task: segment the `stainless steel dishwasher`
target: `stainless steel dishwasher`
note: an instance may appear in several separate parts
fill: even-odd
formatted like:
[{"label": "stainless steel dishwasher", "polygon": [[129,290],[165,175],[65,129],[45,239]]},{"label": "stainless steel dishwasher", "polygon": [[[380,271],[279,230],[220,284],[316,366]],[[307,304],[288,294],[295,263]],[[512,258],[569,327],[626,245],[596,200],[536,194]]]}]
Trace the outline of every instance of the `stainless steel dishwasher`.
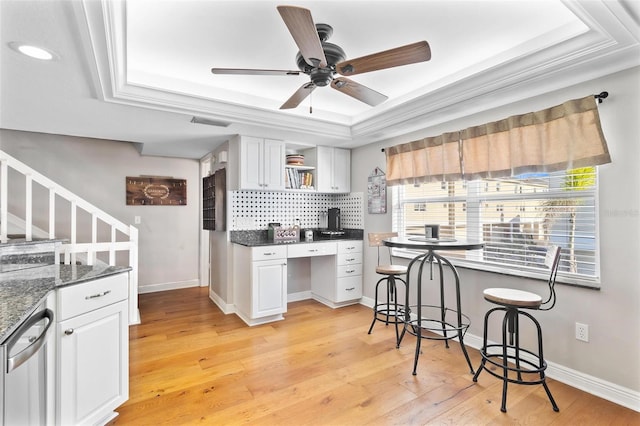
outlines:
[{"label": "stainless steel dishwasher", "polygon": [[47,380],[50,375],[47,371],[49,344],[49,337],[54,318],[53,311],[44,303],[35,309],[31,315],[0,345],[0,357],[2,361],[2,374],[0,374],[0,412],[2,416],[0,425],[44,425],[51,420],[47,418],[49,398],[48,391],[51,387]]}]

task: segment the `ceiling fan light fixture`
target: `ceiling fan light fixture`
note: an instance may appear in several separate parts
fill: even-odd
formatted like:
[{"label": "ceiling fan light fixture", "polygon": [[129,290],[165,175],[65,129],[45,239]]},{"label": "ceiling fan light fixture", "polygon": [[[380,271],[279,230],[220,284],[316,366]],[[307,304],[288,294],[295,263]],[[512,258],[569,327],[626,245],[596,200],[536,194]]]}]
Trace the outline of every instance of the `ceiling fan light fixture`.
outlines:
[{"label": "ceiling fan light fixture", "polygon": [[200,117],[193,116],[190,122],[196,124],[201,124],[213,126],[218,127],[227,127],[232,123],[218,120],[216,120]]}]

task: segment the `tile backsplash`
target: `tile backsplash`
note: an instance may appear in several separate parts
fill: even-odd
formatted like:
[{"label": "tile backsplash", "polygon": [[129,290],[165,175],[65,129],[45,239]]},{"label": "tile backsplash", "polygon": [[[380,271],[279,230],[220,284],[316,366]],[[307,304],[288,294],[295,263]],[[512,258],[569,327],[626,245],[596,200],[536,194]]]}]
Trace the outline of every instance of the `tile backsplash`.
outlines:
[{"label": "tile backsplash", "polygon": [[292,225],[295,219],[299,219],[301,228],[319,228],[319,213],[330,208],[341,208],[341,224],[343,228],[363,229],[363,193],[337,194],[328,194],[297,192],[244,191],[230,191],[231,211],[230,230],[246,230],[267,229],[268,223],[278,222],[284,225]]}]

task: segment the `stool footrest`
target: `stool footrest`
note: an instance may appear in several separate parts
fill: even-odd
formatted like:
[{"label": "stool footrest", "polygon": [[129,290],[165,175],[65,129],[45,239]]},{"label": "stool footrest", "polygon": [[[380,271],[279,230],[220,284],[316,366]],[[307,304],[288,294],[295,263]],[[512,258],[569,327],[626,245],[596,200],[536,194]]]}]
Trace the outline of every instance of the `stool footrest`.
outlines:
[{"label": "stool footrest", "polygon": [[[411,319],[405,322],[405,329],[412,335],[417,336],[419,328],[421,338],[433,340],[450,340],[459,337],[459,333],[465,334],[470,324],[470,319],[465,315],[455,310],[448,308],[444,308],[434,305],[421,305],[421,309],[422,318]],[[417,306],[411,306],[410,312],[417,312]],[[424,331],[431,332],[436,335],[423,335]],[[426,312],[429,317],[425,317],[425,307],[427,312]],[[457,320],[459,315],[460,321]],[[444,313],[444,320],[442,318]]]},{"label": "stool footrest", "polygon": [[397,310],[394,304],[380,304],[374,307],[374,321],[379,321],[387,323],[396,324],[400,324],[404,322],[405,312],[404,307],[397,306]]},{"label": "stool footrest", "polygon": [[[542,384],[546,379],[543,373],[546,369],[548,364],[543,360],[541,364],[538,355],[533,352],[526,349],[519,348],[520,354],[525,353],[526,357],[519,356],[519,361],[514,353],[507,353],[507,364],[504,363],[504,355],[502,352],[502,345],[498,344],[493,344],[486,347],[486,351],[492,348],[500,349],[500,352],[492,353],[481,351],[481,355],[484,360],[499,369],[499,371],[494,371],[485,367],[486,371],[499,379],[506,380],[511,383],[530,385]],[[507,374],[512,373],[519,378],[505,377],[505,367],[507,371]],[[513,347],[509,347],[509,352],[513,352]],[[528,375],[536,375],[535,379]]]}]

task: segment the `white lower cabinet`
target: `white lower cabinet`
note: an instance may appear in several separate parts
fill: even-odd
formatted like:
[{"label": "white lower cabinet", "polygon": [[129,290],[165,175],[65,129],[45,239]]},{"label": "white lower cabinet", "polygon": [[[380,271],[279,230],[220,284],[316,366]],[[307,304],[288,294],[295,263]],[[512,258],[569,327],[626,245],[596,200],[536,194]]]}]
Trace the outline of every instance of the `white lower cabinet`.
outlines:
[{"label": "white lower cabinet", "polygon": [[286,272],[286,264],[281,260],[273,260],[269,261],[264,261],[252,262],[253,287],[252,302],[252,313],[255,318],[280,314],[286,311]]},{"label": "white lower cabinet", "polygon": [[56,424],[61,425],[83,425],[104,424],[116,416],[115,409],[127,400],[129,391],[128,382],[129,367],[128,356],[128,273],[123,273],[59,289],[57,294],[58,316],[57,331],[57,355]]},{"label": "white lower cabinet", "polygon": [[357,303],[362,296],[362,241],[355,241],[349,240],[337,242],[337,255],[315,258],[311,264],[311,287],[313,298],[331,307],[338,307]]},{"label": "white lower cabinet", "polygon": [[358,303],[362,296],[362,240],[347,240],[250,247],[234,244],[233,257],[234,299],[236,314],[250,326],[284,319],[283,314],[287,312],[287,259],[298,260],[308,258],[310,273],[311,297],[333,308]]},{"label": "white lower cabinet", "polygon": [[236,313],[250,326],[283,319],[283,314],[287,309],[287,254],[286,247],[280,246],[245,247],[246,246],[234,245],[234,261],[235,301]]}]

